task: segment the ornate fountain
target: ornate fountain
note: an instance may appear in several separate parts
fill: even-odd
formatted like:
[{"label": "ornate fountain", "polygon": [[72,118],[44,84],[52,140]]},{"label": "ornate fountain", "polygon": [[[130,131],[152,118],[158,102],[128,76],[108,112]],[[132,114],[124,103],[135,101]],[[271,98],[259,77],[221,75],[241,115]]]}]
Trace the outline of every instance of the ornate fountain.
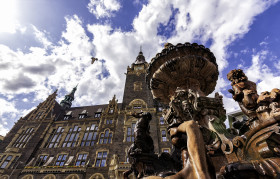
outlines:
[{"label": "ornate fountain", "polygon": [[137,149],[132,147],[131,155],[134,160],[133,166],[139,166],[141,163],[141,167],[135,167],[131,171],[142,174],[137,177],[158,178],[204,178],[280,178],[280,151],[279,147],[280,141],[279,131],[280,111],[279,105],[280,99],[280,89],[274,89],[270,92],[265,92],[258,96],[256,89],[256,84],[248,80],[242,70],[233,70],[228,74],[228,78],[232,83],[232,89],[228,91],[233,94],[233,99],[237,101],[244,114],[248,116],[248,120],[235,125],[236,129],[230,130],[226,129],[224,122],[226,118],[226,112],[223,106],[223,97],[217,93],[213,98],[206,96],[214,91],[219,73],[215,57],[209,49],[195,43],[192,44],[188,43],[174,45],[167,43],[161,53],[160,52],[152,59],[146,74],[146,80],[154,98],[170,107],[163,111],[166,122],[169,124],[168,130],[172,143],[176,149],[175,151],[181,155],[181,161],[179,162],[174,159],[175,154],[171,156],[149,157],[143,161],[142,157],[148,155],[155,156],[153,152],[149,154],[140,151],[136,156]]}]

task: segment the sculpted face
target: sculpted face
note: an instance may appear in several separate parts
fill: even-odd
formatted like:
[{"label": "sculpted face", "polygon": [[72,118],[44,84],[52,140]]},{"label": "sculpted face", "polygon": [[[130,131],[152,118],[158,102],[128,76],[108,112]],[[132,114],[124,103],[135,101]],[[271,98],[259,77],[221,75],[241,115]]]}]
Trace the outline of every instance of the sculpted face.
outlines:
[{"label": "sculpted face", "polygon": [[237,70],[231,70],[227,75],[228,81],[229,79],[232,83],[232,85],[242,81],[244,81],[248,80],[248,79],[243,71],[244,70],[239,69]]}]

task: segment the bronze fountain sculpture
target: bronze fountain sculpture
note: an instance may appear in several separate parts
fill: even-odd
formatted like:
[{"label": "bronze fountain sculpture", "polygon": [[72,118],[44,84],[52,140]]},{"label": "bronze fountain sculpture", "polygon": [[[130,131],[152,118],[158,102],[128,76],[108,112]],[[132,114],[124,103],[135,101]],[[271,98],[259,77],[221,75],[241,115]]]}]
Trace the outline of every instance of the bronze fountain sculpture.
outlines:
[{"label": "bronze fountain sculpture", "polygon": [[[134,144],[131,148],[130,152],[132,168],[127,174],[132,172],[137,173],[137,178],[165,178],[174,179],[189,178],[193,179],[224,178],[280,178],[280,135],[279,131],[280,117],[280,89],[274,89],[270,92],[264,92],[259,96],[256,89],[256,84],[248,80],[242,70],[233,70],[228,73],[227,77],[231,81],[232,89],[228,91],[233,94],[233,99],[237,101],[242,111],[248,118],[248,120],[235,125],[236,130],[227,130],[224,122],[226,118],[226,112],[223,106],[223,97],[216,92],[214,99],[206,96],[214,91],[219,72],[215,57],[209,49],[195,43],[191,44],[189,43],[173,45],[168,42],[163,50],[152,59],[146,74],[146,79],[154,98],[161,102],[170,106],[164,112],[165,121],[169,124],[168,131],[171,137],[172,143],[176,149],[177,154],[157,156],[153,151],[153,148],[147,148],[153,142],[137,136]],[[141,130],[141,135],[144,135],[148,139],[148,122],[145,123],[146,128]],[[133,115],[143,121],[150,114],[135,114]],[[179,155],[180,161],[174,159]],[[142,143],[146,140],[149,144]]]}]

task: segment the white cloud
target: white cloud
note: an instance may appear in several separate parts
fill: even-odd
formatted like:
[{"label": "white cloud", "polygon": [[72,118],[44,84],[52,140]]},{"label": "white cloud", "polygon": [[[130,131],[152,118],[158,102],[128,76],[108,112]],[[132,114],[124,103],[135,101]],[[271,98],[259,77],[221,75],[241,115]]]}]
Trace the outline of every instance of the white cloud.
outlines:
[{"label": "white cloud", "polygon": [[46,38],[46,33],[39,30],[33,25],[32,24],[33,31],[34,29],[34,34],[36,38],[44,47],[45,48],[47,48],[53,44],[48,40],[47,36]]},{"label": "white cloud", "polygon": [[[163,43],[168,42],[175,43],[193,42],[199,40],[204,44],[212,40],[211,49],[217,58],[220,74],[227,65],[227,49],[228,45],[248,32],[255,17],[277,1],[248,0],[248,1],[239,0],[229,3],[225,0],[212,0],[208,1],[196,0],[187,1],[183,0],[150,0],[142,9],[132,22],[132,31],[124,32],[120,29],[115,29],[109,24],[84,24],[77,15],[66,17],[66,28],[62,33],[61,39],[57,44],[50,41],[48,32],[40,30],[34,26],[33,30],[36,38],[44,46],[40,47],[31,47],[28,53],[18,50],[13,50],[6,46],[0,44],[0,93],[7,97],[22,93],[27,94],[34,93],[34,99],[27,98],[28,101],[43,101],[55,88],[59,89],[58,101],[62,99],[64,95],[61,91],[71,91],[73,87],[79,84],[74,105],[86,105],[106,103],[116,94],[121,103],[125,79],[126,67],[134,62],[139,50],[139,46],[143,45],[143,51],[147,61],[161,51]],[[87,8],[98,18],[110,17],[121,8],[120,2],[113,0],[105,0],[99,1],[91,0]],[[255,80],[261,80],[261,72],[275,80],[279,78],[272,75],[268,68],[259,61],[265,54],[257,53],[253,65],[247,72],[255,70],[260,72],[255,75]],[[236,109],[237,104],[230,97],[224,96],[225,105],[229,112]],[[223,91],[229,83],[220,77],[215,91]],[[32,85],[20,84],[14,83],[16,79],[21,80],[22,77]],[[170,31],[170,36],[159,35],[160,29]],[[91,65],[91,56],[100,59]],[[92,33],[93,37],[92,42],[85,31]],[[4,108],[3,114],[12,110]],[[260,87],[267,85],[260,82]]]},{"label": "white cloud", "polygon": [[120,3],[116,0],[90,0],[89,4],[88,5],[89,12],[95,15],[97,19],[107,17],[112,17],[114,13],[114,12],[118,11],[121,7]]},{"label": "white cloud", "polygon": [[266,50],[262,50],[252,55],[252,65],[244,70],[245,73],[250,81],[256,82],[257,85],[257,89],[259,94],[264,91],[270,91],[274,88],[279,88],[280,86],[280,79],[279,72],[276,72],[271,69],[274,66],[268,66],[268,64],[273,64],[270,60],[271,54]]}]

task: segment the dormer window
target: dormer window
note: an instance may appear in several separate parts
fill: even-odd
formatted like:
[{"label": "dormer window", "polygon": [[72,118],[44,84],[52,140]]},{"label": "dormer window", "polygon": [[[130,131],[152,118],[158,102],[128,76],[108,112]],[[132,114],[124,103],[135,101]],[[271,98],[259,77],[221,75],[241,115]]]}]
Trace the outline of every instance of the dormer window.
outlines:
[{"label": "dormer window", "polygon": [[109,112],[111,115],[114,111],[114,109],[112,108],[111,109],[110,107]]},{"label": "dormer window", "polygon": [[64,120],[68,120],[71,116],[72,118],[72,111],[69,111],[65,114],[64,119]]},{"label": "dormer window", "polygon": [[82,119],[86,117],[87,115],[87,111],[85,110],[83,110],[82,113],[79,114],[79,119]]},{"label": "dormer window", "polygon": [[95,113],[95,117],[94,115],[95,118],[100,118],[101,114],[102,113]]}]

